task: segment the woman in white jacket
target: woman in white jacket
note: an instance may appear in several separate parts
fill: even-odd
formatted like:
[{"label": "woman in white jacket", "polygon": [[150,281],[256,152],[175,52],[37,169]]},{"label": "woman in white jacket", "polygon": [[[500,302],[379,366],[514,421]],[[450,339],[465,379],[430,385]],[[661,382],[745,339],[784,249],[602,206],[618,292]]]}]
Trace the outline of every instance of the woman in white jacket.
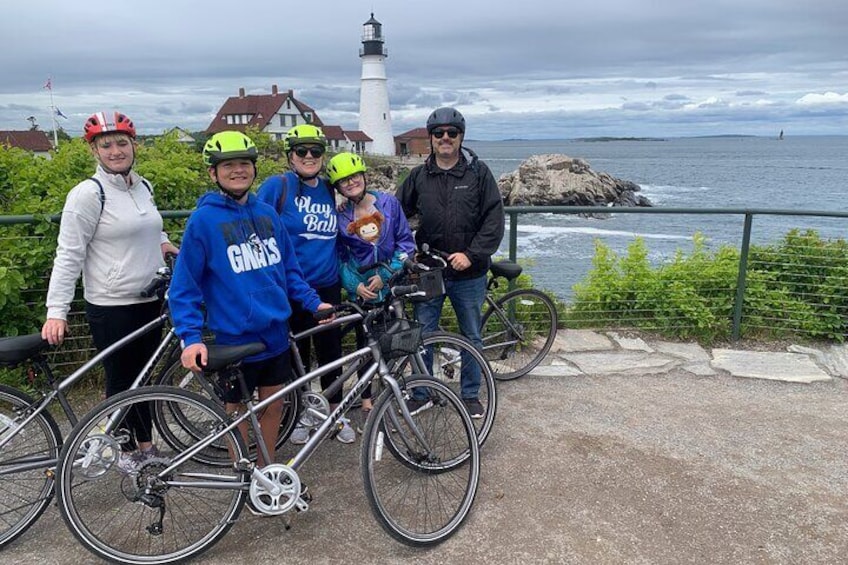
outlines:
[{"label": "woman in white jacket", "polygon": [[[156,298],[141,298],[141,292],[164,263],[165,253],[178,253],[163,231],[163,221],[155,205],[150,184],[133,171],[136,132],[133,122],[124,114],[115,111],[111,116],[101,112],[91,116],[85,123],[84,134],[97,161],[97,168],[94,176],[78,184],[69,192],[62,212],[57,249],[47,295],[47,318],[41,336],[53,345],[61,344],[68,332],[67,316],[73,299],[77,280],[82,272],[86,313],[96,349],[102,350],[159,315],[160,305]],[[153,331],[104,359],[107,396],[126,390],[155,350],[162,335]],[[126,446],[118,465],[121,470],[128,473],[135,471],[145,457],[156,456],[156,451],[150,440],[150,415],[129,414],[126,421],[135,437],[135,444]]]}]

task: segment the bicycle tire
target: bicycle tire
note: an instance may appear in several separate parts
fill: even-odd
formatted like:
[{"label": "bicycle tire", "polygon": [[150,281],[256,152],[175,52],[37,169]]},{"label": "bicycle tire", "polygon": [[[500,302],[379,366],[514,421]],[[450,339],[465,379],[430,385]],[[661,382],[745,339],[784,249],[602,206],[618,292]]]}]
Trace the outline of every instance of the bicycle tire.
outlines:
[{"label": "bicycle tire", "polygon": [[[482,317],[481,330],[484,355],[491,365],[495,379],[504,381],[516,379],[528,373],[538,366],[550,350],[556,336],[558,320],[556,308],[552,300],[544,293],[535,289],[516,289],[499,298],[494,306],[490,305]],[[517,312],[518,318],[514,325],[503,317]],[[515,335],[513,329],[519,330],[520,335]]]},{"label": "bicycle tire", "polygon": [[425,334],[422,338],[422,347],[433,347],[433,368],[420,366],[413,356],[404,357],[393,373],[400,379],[406,374],[417,373],[426,373],[449,386],[461,398],[461,375],[463,366],[470,363],[476,364],[480,371],[480,385],[478,397],[484,408],[483,419],[471,419],[476,429],[479,444],[482,448],[493,427],[497,411],[497,391],[494,375],[489,363],[470,340],[459,334],[439,330]]},{"label": "bicycle tire", "polygon": [[[120,453],[121,430],[108,436],[103,431],[110,416],[118,409],[144,409],[158,402],[182,404],[182,410],[196,412],[205,416],[207,430],[219,429],[229,419],[216,403],[200,395],[173,387],[149,386],[117,394],[100,403],[76,425],[65,443],[57,470],[59,508],[64,521],[78,541],[97,557],[119,562],[141,565],[173,563],[197,556],[211,547],[232,527],[244,504],[250,479],[246,470],[204,464],[197,458],[188,459],[162,478],[158,476],[181,454],[181,450],[169,450],[154,427],[153,440],[161,450],[158,457],[146,459],[133,474],[122,474],[116,463]],[[246,448],[237,430],[229,430],[223,437],[236,461],[246,456]],[[96,461],[104,462],[96,473],[81,462],[92,453],[91,445],[103,447],[96,452]],[[208,483],[214,479],[232,484],[232,489],[213,488]],[[175,478],[180,484],[174,487]]]},{"label": "bicycle tire", "polygon": [[[377,521],[388,534],[403,544],[416,547],[434,546],[448,539],[462,526],[470,512],[475,499],[480,477],[480,454],[474,426],[460,398],[446,385],[426,375],[408,377],[407,387],[425,388],[435,404],[427,410],[416,414],[413,418],[428,445],[420,442],[406,421],[396,415],[399,411],[398,400],[390,390],[384,390],[375,402],[364,433],[360,459],[366,496]],[[386,445],[405,446],[403,457],[398,457],[398,452],[390,449],[391,458],[382,451]]]},{"label": "bicycle tire", "polygon": [[[0,534],[0,547],[7,545],[24,533],[44,512],[53,498],[55,485],[54,478],[47,470],[52,467],[59,454],[62,445],[61,434],[55,420],[46,410],[39,413],[21,429],[15,422],[26,416],[29,407],[33,404],[33,400],[23,392],[5,385],[0,385],[0,438],[12,437],[0,450]],[[12,467],[24,461],[31,462],[44,459],[43,467],[15,472]]]},{"label": "bicycle tire", "polygon": [[[178,360],[161,373],[157,379],[156,384],[166,386],[175,386],[184,390],[189,390],[211,399],[223,407],[223,403],[219,394],[215,393],[213,398],[208,389],[199,381],[200,377],[194,373],[182,367],[182,363]],[[283,412],[275,446],[278,450],[285,444],[295,427],[299,411],[300,397],[296,390],[283,396]],[[185,431],[190,433],[195,440],[205,435],[205,430],[198,430],[191,422],[190,416],[185,415],[171,414],[182,423]],[[166,427],[160,430],[164,440],[173,448],[177,449],[181,447],[178,436],[172,433]],[[174,409],[159,402],[154,408],[153,416],[154,426],[165,417],[162,411]],[[213,464],[230,465],[229,456],[225,449],[221,449],[219,456],[210,458],[206,463]],[[251,430],[248,445],[250,461],[255,461],[257,457],[256,443]],[[207,386],[213,390],[217,389],[217,384],[207,381]],[[212,456],[215,452],[209,451],[208,455]]]}]

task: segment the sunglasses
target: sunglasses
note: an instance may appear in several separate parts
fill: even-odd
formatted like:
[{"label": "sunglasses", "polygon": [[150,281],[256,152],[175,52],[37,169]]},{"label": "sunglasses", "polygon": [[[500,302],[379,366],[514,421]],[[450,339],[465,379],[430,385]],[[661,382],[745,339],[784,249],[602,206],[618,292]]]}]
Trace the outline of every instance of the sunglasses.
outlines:
[{"label": "sunglasses", "polygon": [[437,128],[432,131],[433,136],[438,139],[443,137],[446,132],[449,138],[453,139],[457,138],[460,132],[458,129],[449,128],[447,129]]},{"label": "sunglasses", "polygon": [[308,154],[313,158],[318,158],[323,156],[325,152],[325,149],[321,147],[309,147],[299,146],[294,149],[294,153],[301,158],[306,158]]}]

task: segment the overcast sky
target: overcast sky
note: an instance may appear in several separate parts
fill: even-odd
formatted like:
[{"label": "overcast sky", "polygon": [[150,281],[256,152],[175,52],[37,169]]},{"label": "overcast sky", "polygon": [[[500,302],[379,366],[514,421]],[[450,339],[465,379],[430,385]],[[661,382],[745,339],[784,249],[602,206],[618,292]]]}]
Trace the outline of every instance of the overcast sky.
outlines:
[{"label": "overcast sky", "polygon": [[176,0],[117,1],[9,0],[0,9],[0,129],[27,129],[32,115],[43,130],[51,130],[49,92],[41,87],[52,76],[54,105],[69,118],[57,120],[71,135],[80,135],[84,119],[94,111],[119,109],[132,117],[142,133],[159,133],[175,125],[194,131],[205,129],[227,97],[244,87],[251,94],[269,93],[272,83],[313,107],[324,122],[356,130],[358,123],[361,31],[372,10],[382,25],[389,56],[386,62],[394,133],[423,125],[430,111],[440,105],[454,105],[467,116],[469,138],[478,139],[745,134],[848,134],[848,4],[843,0],[599,0],[584,3],[561,0],[414,2],[407,0],[329,0],[307,3],[255,0],[249,2]]}]

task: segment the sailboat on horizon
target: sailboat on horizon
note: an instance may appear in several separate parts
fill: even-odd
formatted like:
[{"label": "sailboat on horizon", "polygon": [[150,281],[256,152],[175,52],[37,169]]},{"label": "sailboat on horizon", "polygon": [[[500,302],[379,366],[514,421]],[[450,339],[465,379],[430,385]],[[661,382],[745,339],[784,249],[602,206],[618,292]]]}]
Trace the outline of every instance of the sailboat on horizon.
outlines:
[{"label": "sailboat on horizon", "polygon": [[784,138],[784,131],[782,128],[779,133],[778,140],[783,140]]}]

